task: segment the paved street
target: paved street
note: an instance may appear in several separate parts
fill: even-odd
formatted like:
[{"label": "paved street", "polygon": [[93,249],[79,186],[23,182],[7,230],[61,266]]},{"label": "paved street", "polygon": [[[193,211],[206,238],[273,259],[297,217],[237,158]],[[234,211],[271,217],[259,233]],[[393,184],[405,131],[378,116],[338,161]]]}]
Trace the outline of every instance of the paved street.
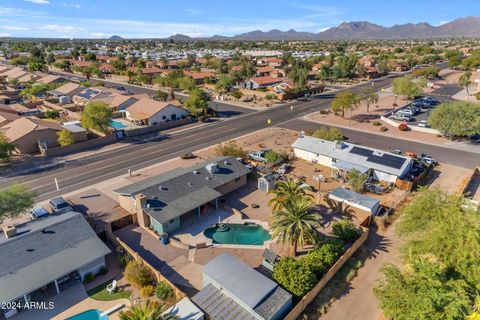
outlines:
[{"label": "paved street", "polygon": [[[126,173],[128,169],[135,170],[176,157],[185,152],[191,152],[224,141],[238,137],[258,130],[267,127],[267,119],[271,119],[274,126],[278,125],[297,130],[305,130],[309,126],[318,128],[318,125],[300,120],[292,120],[314,111],[327,108],[332,101],[333,93],[315,96],[261,111],[246,113],[224,121],[168,135],[161,139],[146,143],[130,144],[89,157],[72,161],[50,170],[24,175],[17,172],[17,176],[0,180],[0,187],[5,187],[14,182],[25,183],[36,191],[38,195],[37,200],[41,201],[49,198],[57,194],[54,182],[55,177],[58,181],[63,193],[70,192]],[[346,130],[345,134],[350,137],[351,141],[382,149],[386,149],[394,147],[417,152],[426,152],[443,162],[472,167],[477,164],[478,154],[457,151],[453,152],[449,149],[420,143],[413,143],[403,140]],[[374,87],[378,89],[389,86],[393,76],[375,80]],[[350,89],[357,92],[372,84],[366,83]]]}]

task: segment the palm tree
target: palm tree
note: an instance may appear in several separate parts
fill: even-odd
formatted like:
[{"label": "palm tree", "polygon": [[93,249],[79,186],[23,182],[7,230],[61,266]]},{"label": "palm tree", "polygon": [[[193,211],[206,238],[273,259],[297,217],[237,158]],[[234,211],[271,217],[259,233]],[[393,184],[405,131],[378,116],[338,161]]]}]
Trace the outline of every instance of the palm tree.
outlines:
[{"label": "palm tree", "polygon": [[312,200],[308,197],[302,196],[288,198],[278,210],[274,211],[271,221],[270,228],[272,232],[272,236],[281,242],[293,246],[294,254],[296,257],[298,244],[303,247],[305,240],[307,240],[312,243],[316,243],[318,239],[317,228],[321,226],[319,222],[319,215],[312,210],[313,204]]},{"label": "palm tree", "polygon": [[295,197],[308,197],[312,198],[312,195],[306,193],[307,190],[309,190],[309,186],[305,184],[300,180],[296,179],[287,178],[287,180],[278,182],[275,189],[273,191],[269,192],[275,196],[269,201],[269,205],[272,206],[273,212],[281,208],[283,204],[287,199]]},{"label": "palm tree", "polygon": [[130,307],[128,310],[120,312],[120,319],[123,320],[173,320],[178,319],[178,317],[170,313],[162,315],[163,309],[163,305],[156,302],[151,302],[148,299],[143,307],[141,304]]}]

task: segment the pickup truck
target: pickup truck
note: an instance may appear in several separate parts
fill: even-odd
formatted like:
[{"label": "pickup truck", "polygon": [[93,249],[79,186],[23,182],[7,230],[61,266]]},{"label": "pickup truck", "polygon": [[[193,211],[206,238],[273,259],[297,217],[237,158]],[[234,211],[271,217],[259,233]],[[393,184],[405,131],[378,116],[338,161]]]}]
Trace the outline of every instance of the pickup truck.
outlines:
[{"label": "pickup truck", "polygon": [[249,158],[256,161],[260,162],[265,163],[267,162],[265,158],[265,153],[271,150],[260,150],[262,151],[257,151],[249,153]]}]

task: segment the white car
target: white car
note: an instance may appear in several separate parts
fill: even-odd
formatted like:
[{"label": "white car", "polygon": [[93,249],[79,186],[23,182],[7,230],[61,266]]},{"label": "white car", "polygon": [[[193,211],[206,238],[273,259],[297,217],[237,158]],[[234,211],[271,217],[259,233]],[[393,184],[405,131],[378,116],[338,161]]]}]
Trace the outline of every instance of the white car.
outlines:
[{"label": "white car", "polygon": [[417,126],[420,127],[427,128],[429,127],[426,120],[422,120],[418,122]]}]

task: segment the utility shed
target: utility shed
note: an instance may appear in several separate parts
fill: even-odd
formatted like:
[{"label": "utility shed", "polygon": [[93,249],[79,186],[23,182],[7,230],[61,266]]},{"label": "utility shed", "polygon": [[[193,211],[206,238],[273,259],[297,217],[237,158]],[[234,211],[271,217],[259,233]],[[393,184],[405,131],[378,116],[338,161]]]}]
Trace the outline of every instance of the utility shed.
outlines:
[{"label": "utility shed", "polygon": [[279,175],[274,173],[270,173],[259,178],[258,181],[258,190],[260,190],[267,193],[275,189],[277,178],[278,180]]},{"label": "utility shed", "polygon": [[339,202],[344,203],[350,206],[372,214],[372,215],[376,215],[380,209],[380,204],[379,200],[369,196],[360,194],[351,190],[342,187],[338,187],[331,192],[328,196],[329,199]]},{"label": "utility shed", "polygon": [[203,269],[203,276],[204,288],[191,299],[213,319],[233,320],[240,319],[255,319],[276,320],[282,319],[291,307],[293,297],[274,282],[255,270],[244,264],[228,253],[225,253],[218,256],[207,264]]}]

